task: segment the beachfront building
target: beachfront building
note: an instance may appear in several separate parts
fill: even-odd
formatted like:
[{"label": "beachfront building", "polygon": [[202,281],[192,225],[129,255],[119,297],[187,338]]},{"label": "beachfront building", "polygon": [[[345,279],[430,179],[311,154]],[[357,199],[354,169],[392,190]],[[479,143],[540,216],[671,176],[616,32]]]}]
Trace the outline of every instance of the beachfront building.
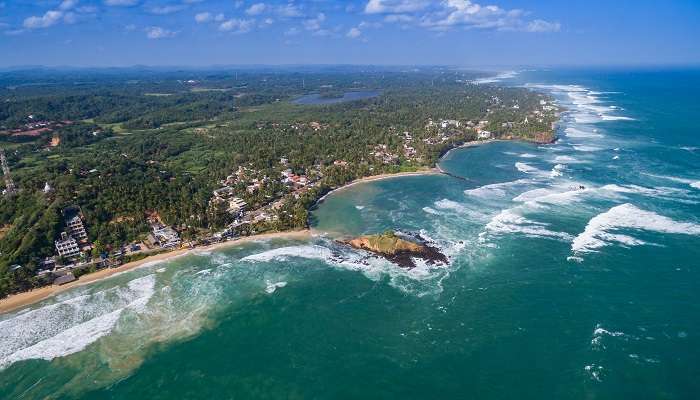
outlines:
[{"label": "beachfront building", "polygon": [[72,258],[76,257],[80,254],[80,250],[78,244],[74,238],[66,233],[62,231],[60,239],[55,241],[55,246],[57,251],[60,256],[67,258]]},{"label": "beachfront building", "polygon": [[153,244],[157,244],[162,248],[172,248],[179,247],[181,243],[178,233],[171,227],[160,224],[154,224],[152,227],[152,233],[149,237],[149,241]]}]

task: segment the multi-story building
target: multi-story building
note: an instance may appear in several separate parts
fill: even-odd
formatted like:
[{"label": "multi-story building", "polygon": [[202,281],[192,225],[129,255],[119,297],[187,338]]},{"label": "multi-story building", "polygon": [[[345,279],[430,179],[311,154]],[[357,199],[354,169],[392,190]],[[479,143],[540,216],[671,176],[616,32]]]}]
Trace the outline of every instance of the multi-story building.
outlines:
[{"label": "multi-story building", "polygon": [[79,215],[76,214],[66,220],[66,224],[69,235],[76,239],[77,241],[82,242],[87,241],[88,236],[84,227],[82,220]]},{"label": "multi-story building", "polygon": [[80,254],[80,250],[76,241],[73,237],[69,236],[66,232],[62,232],[60,239],[55,241],[55,246],[57,251],[60,256],[68,258],[72,258],[77,256]]}]

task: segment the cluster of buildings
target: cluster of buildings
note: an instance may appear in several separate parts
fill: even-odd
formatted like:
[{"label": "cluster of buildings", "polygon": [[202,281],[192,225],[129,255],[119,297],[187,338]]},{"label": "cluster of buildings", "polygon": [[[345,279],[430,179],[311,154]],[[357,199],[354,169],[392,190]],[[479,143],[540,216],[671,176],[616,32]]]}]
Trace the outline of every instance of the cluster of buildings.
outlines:
[{"label": "cluster of buildings", "polygon": [[374,156],[384,164],[394,164],[398,162],[399,158],[398,154],[392,153],[388,148],[387,144],[380,144],[375,146],[373,151],[370,154]]},{"label": "cluster of buildings", "polygon": [[281,177],[281,182],[286,185],[296,188],[301,188],[309,185],[310,181],[306,175],[299,175],[295,174],[292,170],[288,168],[288,169],[282,171],[281,173],[282,179]]},{"label": "cluster of buildings", "polygon": [[153,222],[151,226],[152,232],[147,237],[148,244],[152,246],[158,246],[165,249],[170,249],[180,247],[181,243],[179,235],[173,228],[158,222]]},{"label": "cluster of buildings", "polygon": [[68,207],[62,211],[64,219],[65,230],[60,235],[59,239],[55,241],[55,246],[58,256],[68,259],[76,259],[83,251],[90,251],[92,247],[89,241],[87,233],[84,226],[82,213],[78,207]]},{"label": "cluster of buildings", "polygon": [[213,191],[213,196],[211,200],[211,204],[225,204],[229,213],[236,215],[242,215],[244,211],[247,204],[244,200],[239,197],[235,196],[235,190],[230,186],[224,186],[224,187],[217,189]]}]

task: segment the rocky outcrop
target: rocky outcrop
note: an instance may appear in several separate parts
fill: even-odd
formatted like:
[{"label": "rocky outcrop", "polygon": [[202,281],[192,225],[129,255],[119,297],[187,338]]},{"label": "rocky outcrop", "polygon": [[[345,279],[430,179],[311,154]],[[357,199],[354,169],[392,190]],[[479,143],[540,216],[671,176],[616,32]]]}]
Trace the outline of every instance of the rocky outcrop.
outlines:
[{"label": "rocky outcrop", "polygon": [[440,252],[437,248],[402,237],[393,232],[389,231],[382,234],[361,236],[344,242],[342,242],[357,249],[365,250],[385,258],[395,263],[404,268],[410,269],[416,267],[414,259],[423,259],[429,264],[447,264],[448,260],[446,256]]}]

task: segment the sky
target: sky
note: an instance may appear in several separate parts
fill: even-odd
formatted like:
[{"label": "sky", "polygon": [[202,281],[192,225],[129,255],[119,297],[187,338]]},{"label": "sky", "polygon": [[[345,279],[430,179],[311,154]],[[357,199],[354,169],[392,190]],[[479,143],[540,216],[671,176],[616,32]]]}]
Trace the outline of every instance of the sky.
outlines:
[{"label": "sky", "polygon": [[425,65],[491,66],[700,64],[700,0],[570,1],[468,0],[39,0],[0,0],[0,67],[31,65],[64,66],[129,66],[134,65],[177,66],[321,64]]}]

